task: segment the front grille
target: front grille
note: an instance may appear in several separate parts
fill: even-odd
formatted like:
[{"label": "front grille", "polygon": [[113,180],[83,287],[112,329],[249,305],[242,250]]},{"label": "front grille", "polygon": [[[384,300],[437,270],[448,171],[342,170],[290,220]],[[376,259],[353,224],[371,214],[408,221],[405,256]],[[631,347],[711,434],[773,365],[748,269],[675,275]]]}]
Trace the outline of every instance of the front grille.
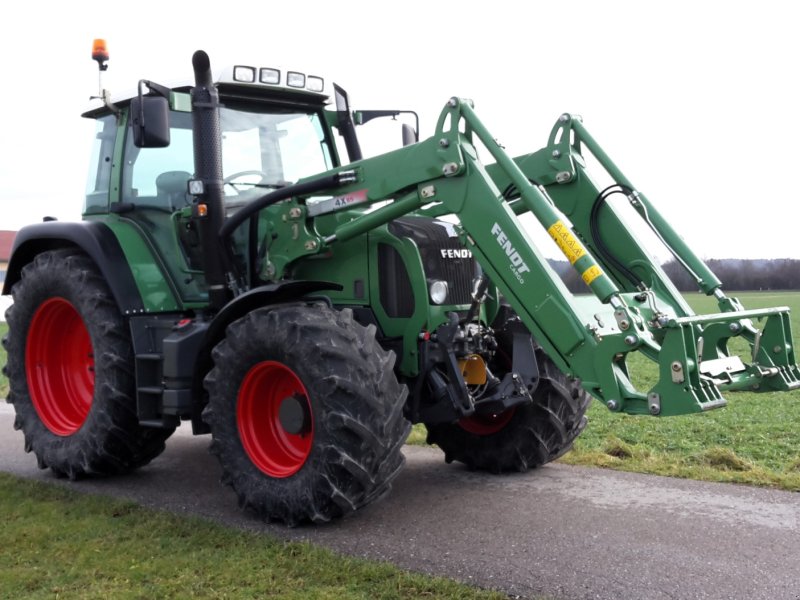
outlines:
[{"label": "front grille", "polygon": [[423,217],[406,217],[389,223],[389,230],[394,236],[411,238],[418,246],[425,274],[428,280],[445,280],[448,284],[448,295],[444,304],[470,304],[473,282],[477,274],[477,264],[473,257],[461,244],[451,223]]}]

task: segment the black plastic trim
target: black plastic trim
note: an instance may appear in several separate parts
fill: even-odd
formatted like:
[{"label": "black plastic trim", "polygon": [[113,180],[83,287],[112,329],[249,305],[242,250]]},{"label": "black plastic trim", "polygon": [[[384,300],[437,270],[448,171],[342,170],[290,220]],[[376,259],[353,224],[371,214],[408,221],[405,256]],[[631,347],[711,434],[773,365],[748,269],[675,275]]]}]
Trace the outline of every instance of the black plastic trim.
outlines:
[{"label": "black plastic trim", "polygon": [[338,283],[314,281],[304,281],[296,280],[267,284],[251,290],[237,297],[224,306],[215,317],[208,331],[206,340],[214,345],[224,337],[224,331],[228,324],[253,310],[261,307],[290,301],[311,293],[327,290],[342,291],[342,286]]}]

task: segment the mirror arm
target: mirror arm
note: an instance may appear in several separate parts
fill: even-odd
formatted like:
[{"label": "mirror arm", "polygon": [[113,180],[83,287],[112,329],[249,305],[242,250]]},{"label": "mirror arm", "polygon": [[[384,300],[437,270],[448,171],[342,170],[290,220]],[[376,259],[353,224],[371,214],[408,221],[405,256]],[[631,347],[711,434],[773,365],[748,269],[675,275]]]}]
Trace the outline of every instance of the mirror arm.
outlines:
[{"label": "mirror arm", "polygon": [[144,95],[144,86],[147,86],[149,92],[165,98],[169,101],[171,91],[170,89],[160,84],[158,84],[149,80],[141,79],[138,83],[139,111],[140,124],[144,122],[144,111],[142,99]]},{"label": "mirror arm", "polygon": [[360,115],[360,117],[358,124],[362,125],[376,118],[385,117],[396,117],[402,114],[410,114],[414,116],[415,122],[416,132],[419,133],[419,116],[415,111],[407,110],[364,110],[356,112]]},{"label": "mirror arm", "polygon": [[140,98],[143,94],[143,86],[147,86],[150,91],[169,100],[171,91],[168,87],[161,85],[149,80],[143,79],[139,81],[138,88]]},{"label": "mirror arm", "polygon": [[415,133],[417,141],[419,140],[420,124],[418,115],[415,111],[409,110],[361,110],[357,112],[358,120],[358,124],[362,125],[376,118],[387,117],[395,118],[401,114],[408,114],[413,115],[415,122]]}]

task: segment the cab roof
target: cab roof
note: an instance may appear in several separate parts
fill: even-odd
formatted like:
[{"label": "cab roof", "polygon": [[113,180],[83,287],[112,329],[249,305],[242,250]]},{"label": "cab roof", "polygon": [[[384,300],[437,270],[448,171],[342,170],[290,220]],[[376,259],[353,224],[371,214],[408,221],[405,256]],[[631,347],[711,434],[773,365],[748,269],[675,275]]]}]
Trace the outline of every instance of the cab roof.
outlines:
[{"label": "cab roof", "polygon": [[[224,67],[214,73],[213,80],[221,96],[254,100],[261,98],[274,98],[284,101],[293,99],[304,104],[325,105],[331,101],[326,88],[328,84],[322,77],[306,74],[300,71],[286,70],[274,67],[263,67],[236,64]],[[190,79],[179,79],[163,85],[174,92],[188,93],[194,85],[194,81]],[[107,112],[107,108],[100,98],[93,97],[88,110],[81,116],[88,117],[96,117]],[[116,105],[125,105],[139,93],[136,89],[130,89],[120,93],[111,94],[111,102]]]}]

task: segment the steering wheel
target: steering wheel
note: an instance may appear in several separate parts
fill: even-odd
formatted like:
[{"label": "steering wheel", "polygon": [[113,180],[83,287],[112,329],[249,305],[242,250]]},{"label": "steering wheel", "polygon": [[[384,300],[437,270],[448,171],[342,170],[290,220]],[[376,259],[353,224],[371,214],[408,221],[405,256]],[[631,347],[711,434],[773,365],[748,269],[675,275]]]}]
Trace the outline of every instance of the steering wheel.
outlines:
[{"label": "steering wheel", "polygon": [[256,186],[252,183],[241,182],[237,184],[234,180],[247,176],[258,175],[261,181],[263,181],[268,177],[263,171],[257,170],[247,170],[234,173],[228,176],[223,179],[223,185],[229,185],[236,191],[237,195],[241,193],[237,185],[248,185],[251,189]]}]

